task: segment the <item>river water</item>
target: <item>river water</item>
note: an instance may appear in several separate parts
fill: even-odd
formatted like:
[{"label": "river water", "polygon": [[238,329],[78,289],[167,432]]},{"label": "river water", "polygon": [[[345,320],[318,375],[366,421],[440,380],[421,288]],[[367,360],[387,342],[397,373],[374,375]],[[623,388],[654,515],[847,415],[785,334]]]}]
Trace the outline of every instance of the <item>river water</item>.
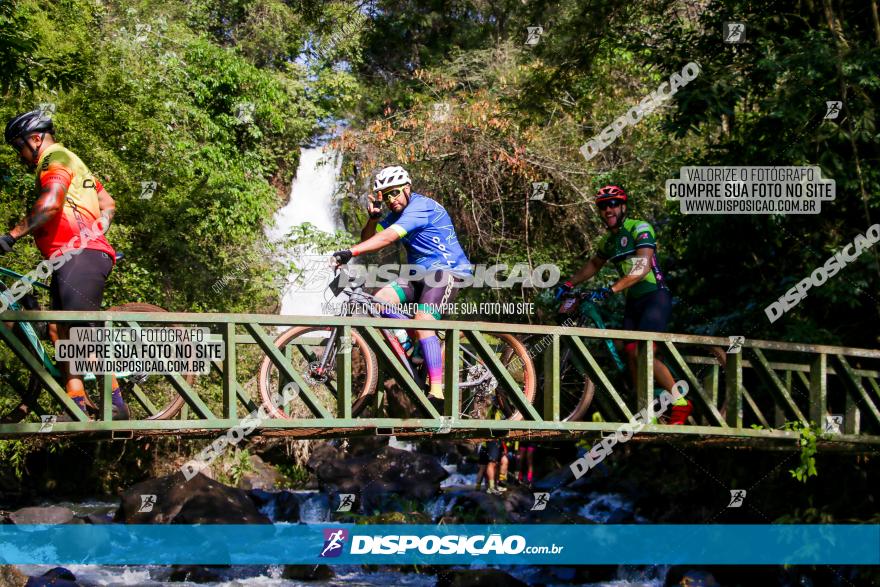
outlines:
[{"label": "river water", "polygon": [[[255,565],[212,569],[223,580],[198,584],[211,587],[304,587],[308,585],[334,586],[339,585],[370,586],[391,585],[421,587],[433,587],[438,579],[431,575],[385,571],[368,572],[359,566],[333,566],[334,578],[326,581],[298,581],[281,578],[285,568],[280,565]],[[188,582],[172,582],[167,579],[171,568],[157,565],[119,566],[67,565],[82,585],[123,586],[181,586],[197,584]],[[424,505],[435,521],[455,506],[454,494],[456,490],[474,486],[476,474],[460,474],[455,465],[445,465],[450,475],[441,485],[443,493]],[[667,567],[623,567],[618,568],[618,577],[615,581],[588,584],[596,587],[662,587]],[[623,496],[615,494],[590,494],[579,514],[597,523],[608,523],[615,512],[631,510],[632,506]],[[288,490],[296,495],[300,505],[300,521],[321,526],[332,521],[328,496],[313,490]],[[525,566],[499,567],[520,580],[530,584],[569,586],[570,582],[548,580],[546,569]],[[68,507],[78,515],[92,514],[103,515],[110,519],[119,504],[115,502],[90,502],[53,504]],[[46,565],[19,565],[19,570],[31,576],[37,576],[52,568]],[[276,523],[285,524],[275,520],[274,502],[270,501],[260,510]],[[475,564],[472,569],[488,568],[486,565]],[[559,571],[560,578],[565,576],[565,571]]]}]

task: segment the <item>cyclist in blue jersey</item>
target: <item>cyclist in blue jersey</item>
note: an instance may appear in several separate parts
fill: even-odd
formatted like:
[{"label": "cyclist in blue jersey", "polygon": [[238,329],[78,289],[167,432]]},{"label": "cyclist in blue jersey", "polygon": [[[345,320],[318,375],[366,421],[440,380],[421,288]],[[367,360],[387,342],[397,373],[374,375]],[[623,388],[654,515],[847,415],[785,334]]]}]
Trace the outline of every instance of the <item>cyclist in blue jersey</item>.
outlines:
[{"label": "cyclist in blue jersey", "polygon": [[[337,264],[346,264],[352,257],[380,250],[400,240],[407,250],[408,263],[420,267],[420,276],[402,276],[379,290],[375,296],[383,302],[393,305],[417,301],[416,320],[440,320],[441,307],[452,302],[459,292],[465,277],[472,275],[471,264],[460,245],[450,217],[442,205],[432,199],[412,191],[410,175],[401,166],[391,166],[380,170],[374,182],[374,193],[369,196],[369,218],[361,233],[361,242],[350,249],[336,252],[332,255]],[[430,387],[429,398],[439,408],[443,403],[441,346],[435,330],[417,330],[417,336],[428,373]],[[403,314],[390,308],[382,309],[382,317],[405,318]],[[391,209],[383,219],[382,201]]]}]

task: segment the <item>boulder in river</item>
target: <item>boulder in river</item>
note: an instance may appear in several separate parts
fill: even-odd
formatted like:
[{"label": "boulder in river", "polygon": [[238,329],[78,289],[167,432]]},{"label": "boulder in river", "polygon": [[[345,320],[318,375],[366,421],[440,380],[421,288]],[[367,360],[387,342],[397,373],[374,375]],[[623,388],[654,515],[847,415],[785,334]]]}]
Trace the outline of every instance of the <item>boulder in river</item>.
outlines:
[{"label": "boulder in river", "polygon": [[221,576],[206,566],[194,565],[175,565],[172,569],[167,581],[174,582],[210,583],[221,581]]},{"label": "boulder in river", "polygon": [[267,524],[272,523],[266,516],[260,513],[244,491],[224,485],[199,473],[187,482],[181,472],[142,482],[131,487],[122,494],[122,502],[114,518],[114,522],[132,524],[161,524],[174,523],[197,524]]},{"label": "boulder in river", "polygon": [[65,507],[57,506],[40,506],[38,507],[26,507],[8,514],[8,518],[11,523],[19,525],[42,524],[60,524],[83,523],[76,519],[73,511]]},{"label": "boulder in river", "polygon": [[326,581],[333,578],[336,575],[330,566],[320,565],[285,565],[282,574],[281,578],[297,581]]},{"label": "boulder in river", "polygon": [[250,490],[256,489],[267,490],[274,490],[283,476],[270,465],[266,463],[257,455],[250,455],[249,459],[251,470],[243,474],[238,484],[239,489]]},{"label": "boulder in river", "polygon": [[28,580],[28,577],[22,573],[13,565],[0,565],[0,587],[23,587]]},{"label": "boulder in river", "polygon": [[296,522],[300,521],[300,503],[296,494],[288,491],[270,492],[259,489],[255,489],[248,492],[248,495],[260,511],[265,513],[275,522]]},{"label": "boulder in river", "polygon": [[382,446],[371,452],[345,458],[341,450],[325,445],[314,449],[307,467],[315,473],[322,489],[331,493],[356,494],[361,505],[366,510],[384,510],[397,508],[400,500],[427,500],[440,493],[440,481],[448,477],[448,473],[433,456]]},{"label": "boulder in river", "polygon": [[32,577],[27,580],[23,587],[81,587],[81,584],[77,582],[73,573],[64,567],[56,567],[37,577]]},{"label": "boulder in river", "polygon": [[441,571],[438,576],[437,587],[527,587],[527,583],[520,580],[499,569],[454,569],[450,570]]}]

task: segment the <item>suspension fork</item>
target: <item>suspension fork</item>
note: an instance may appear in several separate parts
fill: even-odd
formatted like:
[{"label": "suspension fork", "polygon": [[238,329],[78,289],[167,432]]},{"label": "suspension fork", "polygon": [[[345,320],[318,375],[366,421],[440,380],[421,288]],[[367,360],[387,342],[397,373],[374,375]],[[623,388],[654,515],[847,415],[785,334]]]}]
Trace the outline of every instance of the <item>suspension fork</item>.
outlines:
[{"label": "suspension fork", "polygon": [[327,372],[330,364],[335,362],[336,355],[338,351],[337,342],[340,329],[341,328],[333,326],[331,330],[330,341],[322,357],[318,367],[318,372],[322,375]]}]

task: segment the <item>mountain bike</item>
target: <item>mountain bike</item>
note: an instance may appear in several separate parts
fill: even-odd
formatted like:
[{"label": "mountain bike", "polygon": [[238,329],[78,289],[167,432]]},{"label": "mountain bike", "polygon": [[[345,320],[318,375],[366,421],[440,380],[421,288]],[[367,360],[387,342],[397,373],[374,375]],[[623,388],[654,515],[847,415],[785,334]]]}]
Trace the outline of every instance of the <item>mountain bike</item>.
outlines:
[{"label": "mountain bike", "polygon": [[[340,352],[350,352],[352,367],[352,415],[357,416],[365,411],[376,392],[379,380],[379,366],[377,354],[368,344],[364,332],[357,328],[351,328],[351,341],[342,341],[342,327],[326,326],[293,327],[279,336],[273,344],[291,361],[292,366],[309,384],[326,406],[336,410],[336,361]],[[518,420],[522,418],[505,386],[499,382],[493,371],[462,334],[459,355],[458,381],[461,403],[457,412],[460,419],[485,419],[489,417],[501,417],[508,420]],[[525,347],[514,335],[498,333],[483,333],[490,351],[502,363],[529,403],[533,402],[536,388],[535,368]],[[331,295],[329,301],[341,296],[337,316],[380,318],[381,308],[388,305],[365,291],[362,285],[341,285],[352,283],[351,275],[341,267],[327,288]],[[389,346],[393,360],[425,390],[427,375],[425,364],[418,357],[414,331],[407,331],[414,347],[406,350],[395,331],[406,328],[406,320],[402,318],[400,328],[379,328],[383,343]],[[268,356],[261,363],[258,379],[261,398],[276,418],[292,417],[273,402],[273,395],[279,392],[288,381]],[[438,338],[444,333],[438,330]]]},{"label": "mountain bike", "polygon": [[[174,417],[181,409],[185,402],[164,375],[126,373],[115,373],[120,385],[120,389],[129,402],[132,419],[162,420]],[[46,370],[63,388],[64,380],[62,372],[43,342],[48,340],[48,324],[44,322],[16,322],[7,324],[29,352],[33,354]],[[36,374],[32,373],[25,387],[19,391],[22,400],[20,404],[0,419],[4,422],[14,422],[23,420],[31,409],[39,415],[47,413],[39,404],[38,399],[45,386],[43,382]],[[0,295],[5,296],[11,311],[31,310],[38,311],[41,307],[34,293],[27,294],[18,301],[13,301],[4,282],[0,279]],[[128,303],[108,308],[112,312],[167,312],[160,307],[145,303]],[[0,277],[18,280],[26,278],[21,274],[0,266]],[[99,379],[92,373],[82,376],[87,389],[94,387],[97,393]],[[191,387],[197,376],[190,374],[182,377]],[[33,285],[48,292],[50,286],[34,280]],[[97,412],[97,408],[89,399],[87,394],[86,404],[90,411]],[[117,254],[117,262],[123,258],[123,254]],[[136,328],[136,322],[127,325]]]}]

